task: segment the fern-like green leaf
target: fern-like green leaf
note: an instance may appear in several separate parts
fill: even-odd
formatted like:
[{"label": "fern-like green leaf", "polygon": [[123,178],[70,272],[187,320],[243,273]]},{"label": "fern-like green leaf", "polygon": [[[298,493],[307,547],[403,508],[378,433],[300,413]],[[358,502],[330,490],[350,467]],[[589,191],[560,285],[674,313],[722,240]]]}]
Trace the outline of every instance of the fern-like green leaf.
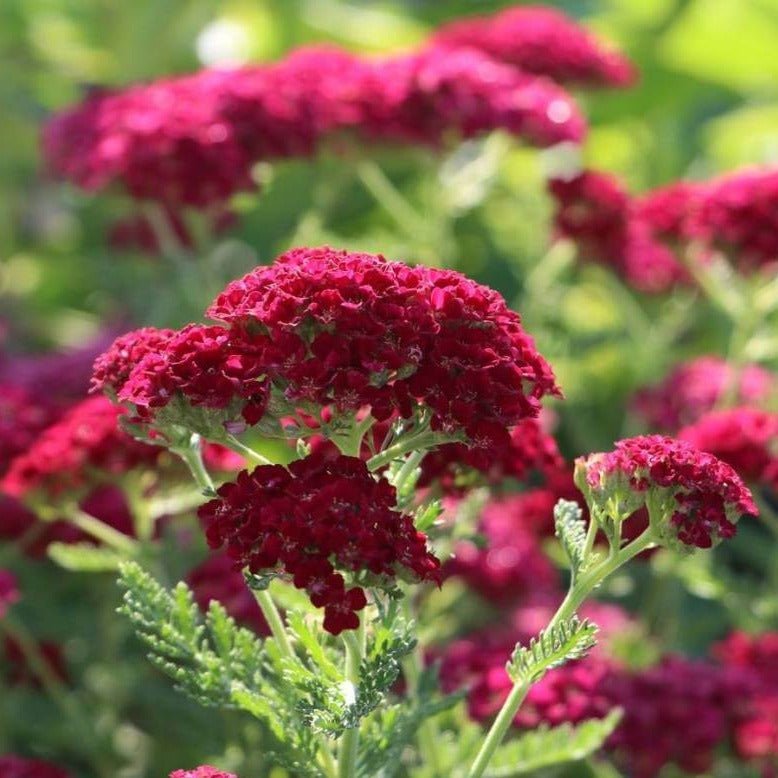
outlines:
[{"label": "fern-like green leaf", "polygon": [[595,644],[596,626],[587,620],[581,621],[576,615],[551,628],[540,632],[537,638],[532,638],[528,646],[516,645],[506,669],[514,682],[528,684],[536,683],[548,670],[585,655]]},{"label": "fern-like green leaf", "polygon": [[585,561],[586,526],[582,516],[582,510],[576,502],[559,499],[554,508],[555,531],[568,558],[570,564],[572,577],[574,581],[583,568]]},{"label": "fern-like green leaf", "polygon": [[602,719],[589,719],[575,726],[568,723],[553,728],[543,727],[526,733],[501,746],[495,753],[485,774],[485,778],[514,778],[537,770],[587,758],[598,750],[618,725],[621,717],[621,709],[615,709]]}]

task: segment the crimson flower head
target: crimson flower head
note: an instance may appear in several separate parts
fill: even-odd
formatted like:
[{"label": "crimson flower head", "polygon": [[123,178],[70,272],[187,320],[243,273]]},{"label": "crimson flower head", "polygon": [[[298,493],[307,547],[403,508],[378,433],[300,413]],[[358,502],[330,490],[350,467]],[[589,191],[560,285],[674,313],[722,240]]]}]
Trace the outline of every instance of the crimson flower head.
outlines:
[{"label": "crimson flower head", "polygon": [[0,387],[0,476],[4,473],[12,460],[17,456],[24,453],[45,428],[54,422],[62,413],[61,407],[18,386],[2,383]]},{"label": "crimson flower head", "polygon": [[698,207],[690,219],[690,230],[702,240],[727,254],[736,266],[745,270],[750,270],[778,262],[778,168],[743,170],[728,174],[708,183]]},{"label": "crimson flower head", "polygon": [[439,45],[476,48],[499,60],[510,64],[526,72],[548,76],[557,81],[594,86],[626,87],[634,82],[637,74],[633,66],[626,57],[604,46],[569,17],[557,10],[541,6],[521,6],[507,9],[494,15],[477,17],[455,21],[442,27],[435,35],[434,42]]},{"label": "crimson flower head", "polygon": [[515,602],[530,593],[555,590],[559,583],[556,569],[542,550],[540,539],[544,523],[552,521],[555,499],[553,494],[543,488],[491,500],[485,506],[479,518],[478,531],[485,541],[484,548],[468,540],[458,542],[455,547],[453,557],[444,567],[446,574],[459,577],[472,589],[488,601],[500,604]]},{"label": "crimson flower head", "polygon": [[0,755],[0,774],[5,778],[69,778],[69,774],[66,770],[51,763],[40,760],[26,758],[10,754]]},{"label": "crimson flower head", "polygon": [[0,488],[4,493],[16,497],[26,496],[41,489],[51,499],[66,494],[73,495],[102,480],[114,478],[137,467],[153,467],[163,449],[136,441],[118,427],[119,418],[127,411],[115,406],[106,397],[94,397],[81,402],[68,411],[59,421],[47,428],[25,452],[14,459],[0,484]]},{"label": "crimson flower head", "polygon": [[555,225],[558,235],[576,241],[583,260],[596,262],[609,266],[631,286],[645,293],[665,292],[676,284],[688,282],[688,275],[669,247],[663,243],[648,216],[640,213],[636,204],[615,177],[601,172],[587,170],[569,179],[551,179],[548,189],[556,201]]},{"label": "crimson flower head", "polygon": [[176,770],[171,773],[169,778],[239,778],[235,775],[209,765],[202,765],[190,770]]},{"label": "crimson flower head", "polygon": [[9,607],[19,600],[20,597],[15,576],[9,571],[0,568],[0,620],[4,615]]},{"label": "crimson flower head", "polygon": [[520,316],[509,309],[499,294],[453,271],[409,266],[374,255],[354,253],[325,247],[293,249],[268,267],[261,267],[227,286],[207,311],[209,316],[229,324],[233,341],[257,356],[274,391],[287,402],[306,409],[326,407],[349,414],[368,406],[378,421],[397,415],[408,418],[422,406],[431,410],[433,428],[467,437],[474,445],[508,441],[507,428],[538,414],[542,395],[559,393],[551,369],[522,328]]},{"label": "crimson flower head", "polygon": [[425,536],[415,530],[411,517],[396,510],[396,491],[384,478],[371,475],[362,459],[343,456],[335,458],[312,455],[288,466],[260,466],[250,473],[242,470],[236,481],[225,484],[218,490],[218,498],[200,507],[199,516],[205,522],[208,542],[214,549],[226,544],[227,553],[237,564],[256,574],[281,574],[290,577],[296,587],[307,591],[313,604],[325,610],[324,628],[333,634],[359,626],[357,612],[367,604],[362,586],[347,589],[344,573],[366,585],[389,586],[398,575],[413,580],[439,580],[439,562],[428,549]]},{"label": "crimson flower head", "polygon": [[576,463],[576,483],[586,495],[591,507],[598,508],[592,513],[616,521],[624,520],[644,505],[648,508],[651,525],[657,541],[672,545],[708,548],[720,540],[734,536],[737,522],[742,515],[758,513],[750,492],[733,468],[710,454],[700,451],[688,442],[652,434],[618,441],[614,451],[580,458]]},{"label": "crimson flower head", "polygon": [[737,369],[717,356],[702,356],[678,365],[657,385],[644,388],[635,395],[633,406],[638,414],[643,417],[648,425],[659,430],[676,432],[683,426],[692,424],[714,408],[722,396],[731,391],[739,404],[756,405],[763,403],[776,389],[776,380],[773,374],[757,365],[747,364]]}]

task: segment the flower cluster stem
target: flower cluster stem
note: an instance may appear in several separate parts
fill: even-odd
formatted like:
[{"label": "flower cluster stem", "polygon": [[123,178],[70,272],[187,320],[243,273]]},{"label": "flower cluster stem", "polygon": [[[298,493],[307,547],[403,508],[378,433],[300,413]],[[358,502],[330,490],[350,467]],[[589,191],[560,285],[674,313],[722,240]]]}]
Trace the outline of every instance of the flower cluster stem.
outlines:
[{"label": "flower cluster stem", "polygon": [[[573,616],[584,601],[609,575],[629,560],[654,544],[653,530],[650,528],[636,539],[621,549],[609,555],[605,560],[585,571],[571,586],[566,596],[546,628],[547,631]],[[531,687],[530,683],[517,683],[512,688],[483,742],[474,762],[467,774],[467,778],[481,778],[493,756],[506,734]]]},{"label": "flower cluster stem", "polygon": [[[365,636],[363,619],[360,619],[360,626],[356,631],[349,630],[343,633],[346,652],[346,682],[352,685],[352,690],[355,694],[360,677],[360,667],[365,648]],[[359,738],[359,727],[357,723],[357,726],[347,729],[343,735],[340,746],[338,762],[338,778],[352,778],[356,775]]]},{"label": "flower cluster stem", "polygon": [[90,536],[123,555],[135,556],[138,550],[138,545],[134,540],[100,520],[77,507],[73,506],[64,510],[67,521]]},{"label": "flower cluster stem", "polygon": [[294,658],[295,654],[279,612],[270,594],[267,590],[252,590],[256,599],[269,626],[273,637],[282,653],[287,657]]},{"label": "flower cluster stem", "polygon": [[273,464],[271,461],[243,443],[231,434],[226,434],[223,444],[235,452],[243,456],[255,465],[269,465]]},{"label": "flower cluster stem", "polygon": [[204,495],[211,496],[215,493],[214,484],[203,462],[200,445],[200,435],[193,434],[188,446],[172,449],[184,462],[190,470],[193,477],[198,486]]}]

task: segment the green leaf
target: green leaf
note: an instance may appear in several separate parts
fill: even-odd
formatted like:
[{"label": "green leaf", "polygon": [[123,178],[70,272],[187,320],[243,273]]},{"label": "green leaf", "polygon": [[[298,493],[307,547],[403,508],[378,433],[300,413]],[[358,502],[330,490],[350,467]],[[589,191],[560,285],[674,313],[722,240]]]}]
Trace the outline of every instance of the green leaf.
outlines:
[{"label": "green leaf", "polygon": [[575,580],[585,564],[586,525],[582,517],[582,510],[576,501],[559,500],[554,507],[555,532],[560,541],[569,560],[573,580]]},{"label": "green leaf", "polygon": [[59,542],[48,545],[47,553],[54,562],[66,570],[82,572],[95,572],[114,571],[118,570],[123,558],[120,554],[111,549],[87,543],[68,544]]},{"label": "green leaf", "polygon": [[527,732],[503,745],[496,751],[485,774],[485,778],[514,778],[537,770],[584,759],[596,752],[615,729],[621,719],[622,711],[614,708],[604,719],[589,719],[575,726],[568,723],[553,728],[543,727]]},{"label": "green leaf", "polygon": [[506,668],[511,678],[515,683],[532,684],[540,680],[547,671],[574,659],[582,658],[596,644],[597,626],[586,620],[581,621],[576,615],[549,629],[540,632],[537,638],[532,638],[528,647],[517,644]]}]

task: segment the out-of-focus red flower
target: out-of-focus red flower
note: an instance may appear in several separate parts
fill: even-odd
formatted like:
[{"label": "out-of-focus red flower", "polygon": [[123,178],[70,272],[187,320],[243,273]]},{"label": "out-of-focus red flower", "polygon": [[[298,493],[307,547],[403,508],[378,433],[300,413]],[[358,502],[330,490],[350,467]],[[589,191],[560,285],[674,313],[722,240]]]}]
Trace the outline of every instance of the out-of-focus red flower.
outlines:
[{"label": "out-of-focus red flower", "polygon": [[118,419],[126,410],[114,406],[106,397],[95,397],[83,401],[72,408],[57,422],[46,429],[26,451],[14,459],[0,484],[0,488],[8,495],[20,497],[41,489],[52,498],[66,493],[77,493],[107,478],[114,478],[138,466],[153,466],[161,452],[159,448],[136,441],[118,427]]},{"label": "out-of-focus red flower", "polygon": [[684,428],[678,433],[678,437],[707,452],[732,466],[744,480],[757,484],[764,484],[778,491],[778,413],[745,407],[709,412],[693,424]]},{"label": "out-of-focus red flower", "polygon": [[442,27],[432,39],[439,45],[476,48],[499,60],[515,66],[526,72],[549,76],[557,81],[592,86],[624,87],[633,83],[637,75],[634,67],[627,58],[602,44],[569,17],[556,9],[540,6],[522,6],[510,8],[489,16],[481,16],[455,21]]},{"label": "out-of-focus red flower", "polygon": [[[41,681],[36,672],[35,668],[29,664],[25,654],[20,645],[11,637],[6,637],[2,645],[2,651],[4,678],[7,683],[13,685],[26,685],[36,687],[41,687]],[[49,672],[66,684],[69,679],[64,653],[60,645],[51,641],[38,641],[37,650],[42,660],[48,667]]]},{"label": "out-of-focus red flower", "polygon": [[0,755],[0,774],[5,778],[69,778],[70,773],[64,769],[49,762],[8,754]]},{"label": "out-of-focus red flower", "polygon": [[520,600],[532,592],[556,590],[559,584],[557,573],[552,563],[543,553],[539,539],[550,523],[553,528],[553,508],[556,501],[555,496],[546,490],[538,489],[523,493],[490,500],[482,511],[477,528],[479,534],[483,536],[483,546],[470,541],[461,541],[455,545],[453,559],[444,566],[445,575],[458,577],[488,601],[503,604]]},{"label": "out-of-focus red flower", "polygon": [[681,427],[695,423],[702,416],[713,409],[725,393],[731,392],[735,401],[741,405],[759,405],[769,398],[778,388],[775,376],[770,372],[756,365],[748,364],[737,369],[722,359],[714,356],[701,356],[690,361],[679,364],[657,385],[641,389],[635,396],[633,406],[650,427],[670,433],[677,432]]}]

